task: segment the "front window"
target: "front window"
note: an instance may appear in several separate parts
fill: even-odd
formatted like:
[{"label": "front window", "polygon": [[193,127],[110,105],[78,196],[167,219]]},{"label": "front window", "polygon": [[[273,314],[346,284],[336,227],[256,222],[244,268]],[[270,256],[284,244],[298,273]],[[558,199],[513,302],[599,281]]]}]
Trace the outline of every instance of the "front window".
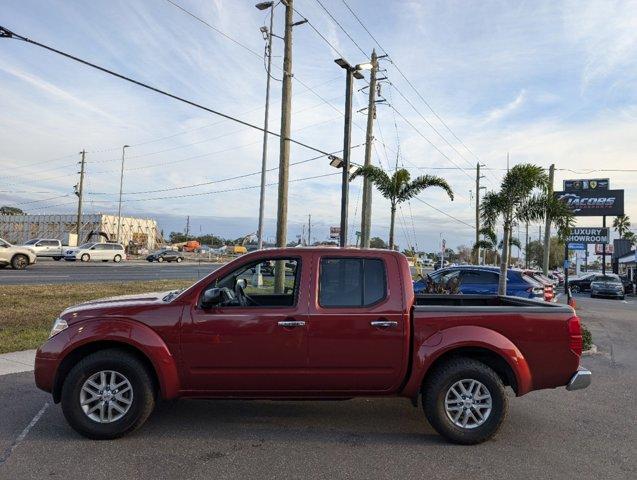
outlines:
[{"label": "front window", "polygon": [[[242,265],[234,271],[219,279],[207,288],[217,288],[223,290],[223,301],[218,305],[225,307],[291,307],[296,304],[300,274],[300,261],[295,258],[272,258]],[[275,273],[283,271],[284,280],[282,289],[277,289],[275,283]]]},{"label": "front window", "polygon": [[95,245],[94,243],[86,243],[81,245],[77,248],[82,249],[88,249]]},{"label": "front window", "polygon": [[36,239],[31,239],[33,240],[27,240],[29,241],[25,242],[25,245],[34,245],[40,240]]}]

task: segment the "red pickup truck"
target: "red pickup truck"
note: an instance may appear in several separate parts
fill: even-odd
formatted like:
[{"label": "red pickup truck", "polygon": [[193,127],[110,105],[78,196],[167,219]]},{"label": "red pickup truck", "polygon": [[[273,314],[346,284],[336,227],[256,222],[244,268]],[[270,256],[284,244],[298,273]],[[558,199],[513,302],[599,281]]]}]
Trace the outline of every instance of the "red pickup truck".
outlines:
[{"label": "red pickup truck", "polygon": [[66,309],[55,322],[49,339],[37,351],[35,367],[36,386],[52,394],[71,426],[87,437],[98,439],[119,437],[142,425],[154,408],[156,398],[235,398],[331,400],[365,396],[392,396],[409,398],[416,407],[420,399],[429,423],[441,434],[456,443],[471,444],[486,440],[497,432],[507,412],[506,386],[520,396],[537,389],[561,387],[572,390],[588,387],[592,373],[579,367],[582,344],[579,319],[570,307],[511,297],[459,295],[414,295],[407,257],[396,252],[377,250],[298,248],[254,252],[233,261],[183,291],[117,297],[89,302]]}]

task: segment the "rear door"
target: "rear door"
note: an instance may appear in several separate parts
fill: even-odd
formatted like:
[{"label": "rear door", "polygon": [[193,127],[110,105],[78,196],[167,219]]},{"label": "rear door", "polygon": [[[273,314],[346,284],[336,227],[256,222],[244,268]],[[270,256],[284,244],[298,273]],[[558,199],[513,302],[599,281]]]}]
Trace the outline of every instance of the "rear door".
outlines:
[{"label": "rear door", "polygon": [[359,258],[316,254],[313,261],[314,268],[319,274],[312,284],[309,312],[309,365],[313,389],[328,393],[351,392],[382,392],[397,388],[403,377],[406,357],[405,337],[408,326],[403,315],[402,286],[398,281],[390,286],[388,279],[401,279],[397,261],[391,256],[376,257],[363,255]]}]

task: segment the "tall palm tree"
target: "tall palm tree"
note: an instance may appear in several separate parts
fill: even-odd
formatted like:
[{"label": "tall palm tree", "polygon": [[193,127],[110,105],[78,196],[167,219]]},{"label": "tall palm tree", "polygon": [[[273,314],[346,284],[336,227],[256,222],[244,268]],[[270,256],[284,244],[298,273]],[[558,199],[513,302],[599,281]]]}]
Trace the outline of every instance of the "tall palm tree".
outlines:
[{"label": "tall palm tree", "polygon": [[391,216],[389,238],[389,248],[394,250],[394,230],[396,209],[398,205],[412,198],[418,194],[423,190],[430,187],[440,187],[447,193],[451,200],[454,198],[452,190],[446,180],[440,177],[427,175],[420,176],[412,180],[409,172],[405,169],[397,169],[391,177],[381,168],[370,165],[368,166],[363,166],[350,176],[350,180],[360,176],[367,178],[391,204]]},{"label": "tall palm tree", "polygon": [[[483,227],[479,230],[479,234],[483,237],[478,242],[474,243],[472,249],[474,253],[478,253],[479,249],[483,249],[487,252],[492,251],[497,251],[497,238],[496,234],[492,229]],[[485,264],[486,262],[486,252],[485,254]],[[478,257],[478,265],[480,261]]]},{"label": "tall palm tree", "polygon": [[621,238],[625,238],[626,234],[629,230],[631,225],[630,218],[625,215],[621,215],[616,217],[613,221],[613,226]]},{"label": "tall palm tree", "polygon": [[499,192],[488,192],[483,198],[481,208],[481,214],[484,226],[493,229],[498,219],[502,219],[504,230],[498,291],[499,295],[506,295],[506,284],[507,268],[509,261],[511,232],[514,221],[539,220],[545,212],[527,208],[527,203],[532,194],[538,190],[546,192],[548,188],[548,176],[542,167],[530,164],[518,164],[511,168],[504,176]]}]

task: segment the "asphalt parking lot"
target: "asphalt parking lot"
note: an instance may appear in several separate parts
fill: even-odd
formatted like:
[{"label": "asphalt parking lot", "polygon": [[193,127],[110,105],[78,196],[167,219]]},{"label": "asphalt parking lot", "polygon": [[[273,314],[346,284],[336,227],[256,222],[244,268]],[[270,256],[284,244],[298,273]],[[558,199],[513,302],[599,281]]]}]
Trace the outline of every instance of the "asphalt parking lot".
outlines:
[{"label": "asphalt parking lot", "polygon": [[92,262],[91,263],[56,261],[44,259],[24,270],[15,270],[8,268],[0,269],[0,285],[17,284],[46,284],[100,282],[139,281],[167,279],[199,279],[221,266],[223,264],[190,261],[179,263],[152,263],[144,261],[125,261],[120,263],[106,262]]},{"label": "asphalt parking lot", "polygon": [[627,479],[637,476],[637,402],[635,394],[637,363],[637,319],[634,299],[626,302],[578,297],[579,314],[592,331],[601,353],[583,358],[583,364],[595,373],[591,388],[573,393],[562,389],[534,392],[524,397],[511,399],[509,416],[497,438],[479,446],[465,447],[447,444],[428,426],[421,411],[402,399],[360,399],[338,402],[225,401],[185,400],[161,403],[143,429],[121,440],[96,442],[79,437],[65,422],[59,406],[50,404],[49,396],[35,388],[31,372],[0,377],[0,479],[85,478],[97,479],[130,478],[375,478],[548,478],[594,478]]}]

